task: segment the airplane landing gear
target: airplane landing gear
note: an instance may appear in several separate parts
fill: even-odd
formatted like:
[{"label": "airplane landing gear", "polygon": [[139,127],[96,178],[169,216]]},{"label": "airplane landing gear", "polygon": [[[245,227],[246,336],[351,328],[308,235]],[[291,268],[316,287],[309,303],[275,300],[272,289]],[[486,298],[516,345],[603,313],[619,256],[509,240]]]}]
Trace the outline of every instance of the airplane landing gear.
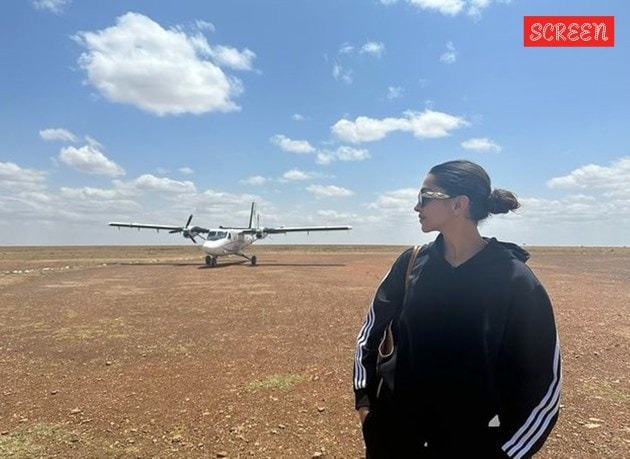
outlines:
[{"label": "airplane landing gear", "polygon": [[217,265],[217,261],[215,257],[210,256],[206,256],[205,261],[206,265],[209,267],[216,267]]},{"label": "airplane landing gear", "polygon": [[255,255],[253,255],[250,257],[242,253],[236,253],[236,255],[240,256],[250,261],[250,262],[252,266],[256,266],[257,264],[257,259]]}]

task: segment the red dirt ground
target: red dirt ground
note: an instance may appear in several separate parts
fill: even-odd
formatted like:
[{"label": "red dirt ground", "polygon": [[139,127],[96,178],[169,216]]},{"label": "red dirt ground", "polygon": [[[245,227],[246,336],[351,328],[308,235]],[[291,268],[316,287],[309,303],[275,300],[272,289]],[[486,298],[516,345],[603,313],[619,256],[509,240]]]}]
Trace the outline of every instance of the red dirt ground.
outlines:
[{"label": "red dirt ground", "polygon": [[[300,246],[259,246],[254,247],[259,267],[221,258],[219,268],[206,269],[195,247],[0,247],[0,458],[362,458],[363,452],[360,430],[353,406],[351,375],[355,339],[374,289],[402,247]],[[630,248],[533,248],[530,264],[545,285],[553,301],[563,352],[564,388],[560,420],[537,459],[630,458]]]}]

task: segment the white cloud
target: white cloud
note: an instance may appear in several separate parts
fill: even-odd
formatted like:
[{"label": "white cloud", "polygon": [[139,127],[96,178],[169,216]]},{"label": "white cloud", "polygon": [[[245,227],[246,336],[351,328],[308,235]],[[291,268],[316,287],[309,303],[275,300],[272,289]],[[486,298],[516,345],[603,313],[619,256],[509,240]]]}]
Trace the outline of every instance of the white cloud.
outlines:
[{"label": "white cloud", "polygon": [[370,158],[369,152],[364,149],[359,149],[347,146],[341,146],[334,150],[318,150],[311,146],[309,142],[305,140],[294,140],[280,134],[271,137],[271,142],[279,147],[284,151],[299,154],[306,154],[317,153],[316,160],[318,164],[326,165],[336,161],[341,161],[345,162],[352,161],[361,161]]},{"label": "white cloud", "polygon": [[378,194],[374,200],[364,205],[366,211],[362,215],[369,216],[377,216],[370,226],[380,228],[381,233],[387,235],[384,239],[391,239],[393,244],[405,239],[405,234],[413,234],[411,241],[417,240],[418,224],[417,215],[413,209],[416,204],[418,189],[414,188],[404,188],[400,189],[387,191]]},{"label": "white cloud", "polygon": [[407,111],[402,118],[391,118],[377,119],[361,116],[354,121],[343,119],[334,124],[331,129],[333,133],[338,139],[352,143],[369,142],[384,139],[389,133],[397,131],[410,132],[417,138],[438,138],[448,136],[450,131],[464,127],[470,124],[463,118],[427,109],[422,112]]},{"label": "white cloud", "polygon": [[610,166],[602,166],[594,164],[589,164],[572,171],[566,176],[553,178],[546,183],[551,188],[575,188],[582,189],[589,188],[614,190],[630,193],[630,157],[623,157],[612,162]]},{"label": "white cloud", "polygon": [[80,148],[72,147],[62,148],[59,155],[59,160],[63,163],[79,171],[95,175],[102,175],[114,177],[126,174],[124,169],[109,159],[99,150],[98,145],[86,145]]},{"label": "white cloud", "polygon": [[385,45],[381,42],[371,41],[367,41],[357,49],[353,44],[347,42],[342,44],[339,49],[338,52],[339,55],[346,55],[359,54],[367,54],[377,58],[381,57],[385,51]]},{"label": "white cloud", "polygon": [[240,109],[232,100],[243,92],[241,81],[225,74],[218,65],[209,60],[204,60],[201,56],[214,53],[222,63],[234,66],[248,67],[254,57],[250,50],[239,52],[227,47],[212,48],[202,35],[190,36],[177,29],[165,29],[146,16],[130,12],[118,18],[115,25],[105,29],[92,32],[79,32],[73,38],[88,50],[80,55],[79,64],[86,71],[88,83],[94,87],[109,101],[133,105],[153,114],[160,115],[191,113],[196,114],[218,111],[225,112]]},{"label": "white cloud", "polygon": [[114,189],[102,189],[90,187],[76,188],[62,187],[60,190],[60,197],[67,198],[72,200],[79,199],[85,200],[102,199],[118,199],[127,196],[126,194]]},{"label": "white cloud", "polygon": [[351,190],[345,188],[332,185],[311,185],[307,187],[306,186],[306,190],[315,195],[316,198],[329,197],[345,197],[350,196],[354,194]]},{"label": "white cloud", "polygon": [[614,161],[608,166],[589,164],[574,170],[565,176],[553,178],[546,183],[549,187],[555,189],[572,189],[578,192],[552,198],[540,197],[519,197],[522,207],[508,219],[494,217],[484,224],[498,236],[505,233],[507,238],[526,241],[530,244],[555,245],[628,245],[627,231],[621,230],[630,227],[630,157],[624,157]]},{"label": "white cloud", "polygon": [[279,134],[271,137],[271,142],[276,145],[280,147],[283,151],[300,154],[307,154],[315,152],[315,148],[311,146],[309,142],[305,140],[293,140],[283,135]]},{"label": "white cloud", "polygon": [[327,165],[335,161],[341,161],[345,162],[352,161],[362,161],[370,158],[369,152],[364,149],[358,149],[346,146],[341,146],[332,151],[326,150],[318,152],[316,161],[318,164]]},{"label": "white cloud", "polygon": [[234,225],[241,226],[248,223],[251,203],[255,201],[259,207],[263,206],[266,201],[259,196],[247,193],[239,194],[213,190],[207,190],[200,194],[187,198],[190,203],[197,209],[197,212],[212,216],[213,225]]},{"label": "white cloud", "polygon": [[620,199],[603,199],[599,196],[592,194],[575,194],[561,197],[556,199],[536,198],[526,198],[520,199],[522,206],[517,213],[523,216],[523,221],[530,225],[547,225],[551,227],[558,225],[568,225],[573,226],[573,230],[594,225],[603,227],[610,226],[614,228],[624,228],[630,221],[630,195]]},{"label": "white cloud", "polygon": [[118,190],[126,194],[132,194],[136,195],[148,192],[161,192],[165,193],[188,194],[196,193],[195,185],[189,181],[178,181],[163,177],[157,177],[150,174],[144,174],[131,181],[114,180],[113,183]]},{"label": "white cloud", "polygon": [[408,123],[407,119],[395,118],[375,119],[363,116],[359,116],[354,122],[346,119],[339,120],[331,129],[334,135],[341,140],[353,143],[369,142],[383,139],[391,132],[398,130],[404,130]]},{"label": "white cloud", "polygon": [[292,119],[296,121],[304,121],[306,119],[303,115],[296,113],[292,115]]},{"label": "white cloud", "polygon": [[87,135],[85,138],[88,144],[93,147],[98,149],[102,148],[102,144],[95,139]]},{"label": "white cloud", "polygon": [[191,168],[186,166],[184,167],[178,168],[178,171],[183,174],[186,175],[190,175],[194,173],[194,170]]},{"label": "white cloud", "polygon": [[255,53],[248,49],[241,51],[231,47],[223,46],[218,46],[214,47],[211,47],[209,51],[217,65],[229,67],[239,70],[253,70],[253,61],[256,57]]},{"label": "white cloud", "polygon": [[16,164],[11,162],[0,162],[0,189],[8,190],[14,192],[40,190],[45,188],[46,172],[32,169],[23,168]]},{"label": "white cloud", "polygon": [[286,183],[292,181],[300,181],[311,180],[324,177],[331,177],[320,173],[304,171],[297,169],[292,169],[283,173],[281,177],[277,178],[270,178],[258,175],[249,177],[246,179],[238,181],[240,183],[249,185],[260,186],[272,182]]},{"label": "white cloud", "polygon": [[[464,12],[470,16],[479,17],[484,9],[490,6],[491,3],[510,3],[511,0],[405,0],[410,4],[420,9],[439,13],[450,16],[454,16]],[[388,5],[397,3],[399,0],[380,0],[380,4]]]},{"label": "white cloud", "polygon": [[33,5],[36,9],[41,10],[46,10],[51,12],[55,14],[62,14],[67,6],[71,3],[71,0],[33,0]]},{"label": "white cloud", "polygon": [[39,134],[41,138],[48,141],[51,140],[59,140],[71,143],[77,143],[77,137],[71,132],[65,129],[61,128],[50,128],[48,129],[40,130]]},{"label": "white cloud", "polygon": [[503,148],[490,139],[486,138],[472,138],[461,143],[462,148],[470,150],[481,151],[489,151],[500,152]]},{"label": "white cloud", "polygon": [[398,86],[396,87],[391,86],[387,88],[389,89],[388,90],[386,98],[390,100],[396,99],[402,97],[404,90],[403,88]]},{"label": "white cloud", "polygon": [[466,2],[462,0],[406,0],[411,4],[421,9],[428,10],[436,11],[442,14],[449,15],[456,15],[464,9]]},{"label": "white cloud", "polygon": [[[469,0],[468,4],[467,13],[468,15],[478,17],[480,16],[483,10],[489,6],[492,0]],[[506,1],[509,2],[509,0]]]},{"label": "white cloud", "polygon": [[299,170],[297,169],[293,169],[288,171],[283,174],[283,178],[287,180],[296,181],[300,181],[312,179],[316,177],[316,174]]},{"label": "white cloud", "polygon": [[319,210],[316,212],[317,220],[322,220],[340,222],[344,222],[355,221],[361,218],[358,214],[349,212],[340,212],[333,210]]},{"label": "white cloud", "polygon": [[440,57],[440,61],[447,64],[452,64],[456,62],[457,56],[457,52],[452,42],[448,42],[446,46],[447,50]]},{"label": "white cloud", "polygon": [[339,63],[335,63],[333,67],[333,77],[338,81],[342,81],[343,83],[350,84],[353,82],[352,74],[352,70],[348,69],[344,69]]},{"label": "white cloud", "polygon": [[354,53],[355,49],[356,48],[352,45],[348,43],[345,43],[341,45],[338,52],[340,54],[350,54]]},{"label": "white cloud", "polygon": [[246,179],[242,180],[239,181],[239,183],[256,186],[264,185],[268,180],[268,179],[262,176],[258,175],[254,176],[251,176]]},{"label": "white cloud", "polygon": [[353,71],[351,67],[351,60],[357,55],[368,55],[373,57],[380,58],[385,51],[385,46],[383,43],[374,41],[368,41],[357,49],[354,45],[347,43],[342,44],[337,52],[337,58],[333,65],[332,74],[335,80],[340,81],[346,84],[353,84]]},{"label": "white cloud", "polygon": [[359,54],[368,54],[378,58],[380,58],[385,51],[385,44],[378,42],[371,41],[366,43],[359,49]]},{"label": "white cloud", "polygon": [[196,21],[195,22],[195,26],[200,30],[207,30],[211,32],[213,32],[216,30],[214,24],[210,22],[202,20],[198,20]]},{"label": "white cloud", "polygon": [[417,202],[418,189],[412,188],[404,188],[385,192],[378,196],[377,199],[368,205],[369,208],[379,211],[379,213],[384,212],[388,214],[394,214],[405,215],[410,213]]}]

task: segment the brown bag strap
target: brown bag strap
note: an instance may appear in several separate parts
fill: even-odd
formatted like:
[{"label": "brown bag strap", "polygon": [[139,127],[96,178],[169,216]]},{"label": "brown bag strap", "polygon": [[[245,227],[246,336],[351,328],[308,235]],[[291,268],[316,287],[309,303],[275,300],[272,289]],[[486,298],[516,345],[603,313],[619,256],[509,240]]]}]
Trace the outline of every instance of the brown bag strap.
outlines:
[{"label": "brown bag strap", "polygon": [[[387,326],[380,344],[378,350],[380,358],[386,358],[392,355],[395,346],[392,328],[393,319]],[[405,294],[406,296],[410,276],[418,254],[420,253],[424,246],[416,245],[413,248],[407,268],[405,276]],[[400,314],[401,305],[396,314]]]},{"label": "brown bag strap", "polygon": [[418,255],[424,246],[416,245],[413,248],[407,269],[405,279],[405,293],[406,293],[409,282],[409,278],[411,274],[416,259]]}]

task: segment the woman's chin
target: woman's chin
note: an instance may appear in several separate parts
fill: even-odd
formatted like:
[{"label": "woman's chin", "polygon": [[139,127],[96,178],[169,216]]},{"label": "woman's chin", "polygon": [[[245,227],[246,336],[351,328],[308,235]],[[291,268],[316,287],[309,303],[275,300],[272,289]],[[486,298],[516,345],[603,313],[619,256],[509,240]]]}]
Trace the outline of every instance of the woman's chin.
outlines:
[{"label": "woman's chin", "polygon": [[430,225],[429,222],[425,221],[420,221],[420,228],[423,233],[428,233],[437,231],[441,231],[439,229],[435,227]]}]

